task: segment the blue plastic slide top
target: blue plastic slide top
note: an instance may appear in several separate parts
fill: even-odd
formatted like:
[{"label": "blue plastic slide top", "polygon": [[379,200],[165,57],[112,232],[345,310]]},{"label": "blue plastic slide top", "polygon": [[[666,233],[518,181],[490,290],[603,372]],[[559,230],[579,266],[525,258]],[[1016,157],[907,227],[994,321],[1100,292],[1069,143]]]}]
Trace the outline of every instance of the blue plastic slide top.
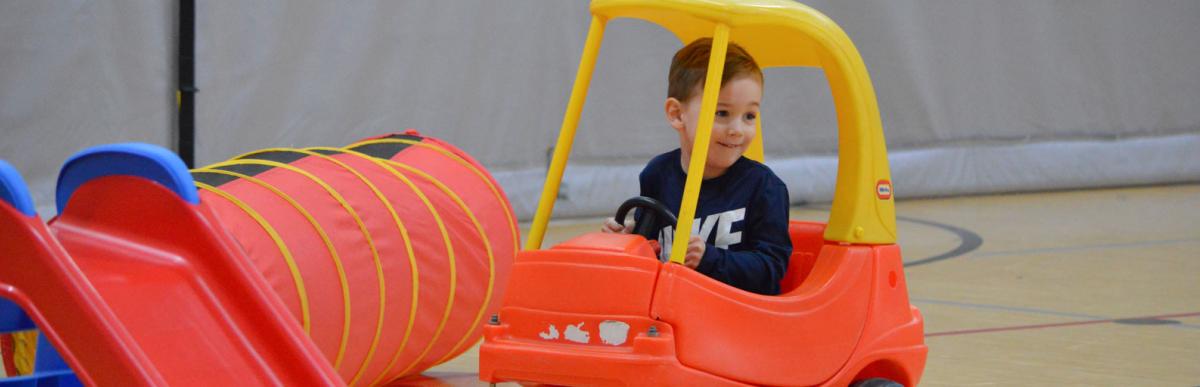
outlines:
[{"label": "blue plastic slide top", "polygon": [[160,184],[174,192],[183,200],[193,204],[199,204],[199,197],[190,173],[180,158],[170,151],[158,146],[141,143],[122,143],[97,146],[86,149],[69,158],[60,171],[56,194],[57,212],[62,213],[75,190],[84,184],[94,179],[107,176],[122,175],[142,177]]},{"label": "blue plastic slide top", "polygon": [[39,332],[38,336],[33,371],[32,375],[12,376],[5,378],[0,378],[0,387],[82,387],[83,385],[66,362],[61,358],[56,349],[49,341],[44,333]]},{"label": "blue plastic slide top", "polygon": [[18,171],[7,162],[0,160],[0,200],[4,201],[17,210],[27,216],[35,216],[36,214],[32,199],[30,195],[26,184]]},{"label": "blue plastic slide top", "polygon": [[34,329],[36,327],[32,321],[17,304],[5,298],[0,298],[0,334]]}]

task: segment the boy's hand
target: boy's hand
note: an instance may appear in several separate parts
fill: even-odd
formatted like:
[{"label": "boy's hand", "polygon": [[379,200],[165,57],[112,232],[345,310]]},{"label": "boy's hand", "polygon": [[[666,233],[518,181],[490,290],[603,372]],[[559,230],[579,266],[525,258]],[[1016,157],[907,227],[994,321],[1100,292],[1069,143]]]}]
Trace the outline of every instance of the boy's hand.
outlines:
[{"label": "boy's hand", "polygon": [[614,233],[627,234],[631,233],[635,225],[635,220],[631,217],[626,217],[624,225],[617,223],[614,218],[610,217],[605,220],[600,230],[605,233]]},{"label": "boy's hand", "polygon": [[683,265],[694,270],[698,267],[703,257],[706,247],[705,241],[698,236],[691,236],[689,240]]}]

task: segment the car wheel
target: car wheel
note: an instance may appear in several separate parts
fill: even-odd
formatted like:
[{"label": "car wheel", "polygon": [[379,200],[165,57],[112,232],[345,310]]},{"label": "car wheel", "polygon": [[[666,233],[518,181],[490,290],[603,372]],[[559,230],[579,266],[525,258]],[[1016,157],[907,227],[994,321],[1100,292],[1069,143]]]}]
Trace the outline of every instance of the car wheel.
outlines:
[{"label": "car wheel", "polygon": [[894,381],[888,379],[882,378],[872,378],[868,379],[859,381],[852,384],[851,387],[904,387],[903,385]]}]

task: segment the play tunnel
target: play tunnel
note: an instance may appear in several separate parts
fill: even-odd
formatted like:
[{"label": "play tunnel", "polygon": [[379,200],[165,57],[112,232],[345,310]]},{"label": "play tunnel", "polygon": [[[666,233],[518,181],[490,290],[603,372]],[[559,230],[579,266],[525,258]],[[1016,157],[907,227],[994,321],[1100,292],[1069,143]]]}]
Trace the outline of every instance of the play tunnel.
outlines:
[{"label": "play tunnel", "polygon": [[481,338],[481,327],[496,310],[518,246],[518,229],[507,198],[484,168],[462,151],[446,143],[411,131],[367,139],[342,148],[266,149],[191,171],[202,198],[272,287],[325,356],[349,385],[377,384],[417,373],[454,357],[474,345]]}]

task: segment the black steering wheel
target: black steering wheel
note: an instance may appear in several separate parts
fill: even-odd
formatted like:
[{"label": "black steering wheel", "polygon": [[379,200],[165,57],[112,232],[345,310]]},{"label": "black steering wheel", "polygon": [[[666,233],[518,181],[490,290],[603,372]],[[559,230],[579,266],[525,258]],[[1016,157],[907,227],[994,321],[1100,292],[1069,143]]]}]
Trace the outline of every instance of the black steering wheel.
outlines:
[{"label": "black steering wheel", "polygon": [[633,208],[641,208],[645,210],[632,231],[633,234],[641,235],[649,240],[656,240],[658,230],[668,225],[674,225],[678,222],[676,215],[662,203],[652,198],[641,196],[637,196],[624,201],[618,209],[614,218],[617,223],[623,225],[626,217]]}]

